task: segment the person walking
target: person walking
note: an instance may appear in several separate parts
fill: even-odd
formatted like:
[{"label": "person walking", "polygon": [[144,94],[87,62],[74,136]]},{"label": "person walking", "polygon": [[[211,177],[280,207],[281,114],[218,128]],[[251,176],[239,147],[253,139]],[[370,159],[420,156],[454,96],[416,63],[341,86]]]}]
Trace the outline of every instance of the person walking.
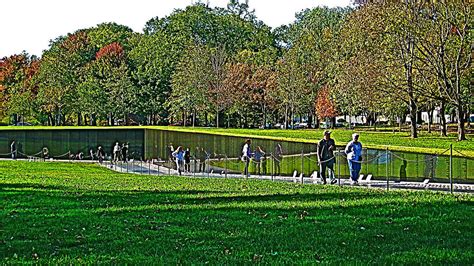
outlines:
[{"label": "person walking", "polygon": [[12,159],[15,160],[17,156],[17,151],[16,142],[17,141],[13,140],[10,146],[11,156]]},{"label": "person walking", "polygon": [[113,149],[113,160],[114,162],[118,162],[120,158],[121,149],[119,144],[117,141]]},{"label": "person walking", "polygon": [[264,155],[265,157],[265,152],[262,150],[260,146],[257,146],[257,147],[254,154],[253,155],[254,160],[256,168],[256,174],[261,175],[262,165]]},{"label": "person walking", "polygon": [[128,161],[129,145],[128,143],[124,143],[122,144],[121,153],[123,162],[126,163]]},{"label": "person walking", "polygon": [[336,147],[335,142],[331,137],[331,132],[327,130],[324,133],[323,139],[320,140],[317,145],[317,148],[318,164],[319,162],[321,180],[323,184],[326,184],[326,169],[329,175],[331,184],[335,184],[337,181],[335,177],[334,171],[334,167],[335,161],[334,151]]},{"label": "person walking", "polygon": [[97,151],[97,158],[100,164],[101,162],[101,165],[105,157],[105,152],[102,147],[103,146],[98,146]]},{"label": "person walking", "polygon": [[283,153],[281,144],[279,143],[277,143],[276,147],[275,145],[274,159],[275,175],[280,176],[281,172],[281,166],[280,168],[281,161],[283,157]]},{"label": "person walking", "polygon": [[177,167],[177,172],[178,170],[179,175],[182,175],[182,170],[184,163],[184,151],[182,147],[180,146],[178,146],[178,147],[172,154],[175,159]]},{"label": "person walking", "polygon": [[352,136],[352,141],[350,141],[347,145],[345,149],[345,154],[346,152],[349,167],[351,180],[351,184],[354,185],[358,184],[359,172],[360,174],[362,159],[362,145],[360,141],[359,140],[359,134],[355,133]]},{"label": "person walking", "polygon": [[244,144],[242,150],[242,161],[245,163],[244,172],[245,177],[249,177],[249,168],[250,160],[252,156],[251,147],[250,148],[251,143],[251,139],[247,139]]}]

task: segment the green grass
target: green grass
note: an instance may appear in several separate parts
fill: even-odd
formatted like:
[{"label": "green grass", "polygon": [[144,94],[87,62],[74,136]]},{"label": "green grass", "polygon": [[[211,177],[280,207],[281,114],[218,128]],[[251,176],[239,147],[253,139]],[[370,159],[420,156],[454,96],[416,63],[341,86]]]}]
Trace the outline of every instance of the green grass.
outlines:
[{"label": "green grass", "polygon": [[189,264],[193,263],[230,264],[258,263],[273,264],[313,264],[318,262],[336,264],[472,264],[474,260],[473,198],[469,195],[453,195],[440,193],[397,191],[389,192],[359,188],[342,188],[335,186],[305,186],[289,183],[273,183],[268,181],[230,179],[196,179],[181,177],[162,177],[119,174],[97,166],[82,164],[14,162],[0,161],[1,210],[0,231],[1,235],[0,254],[2,264],[34,263],[49,264]]}]

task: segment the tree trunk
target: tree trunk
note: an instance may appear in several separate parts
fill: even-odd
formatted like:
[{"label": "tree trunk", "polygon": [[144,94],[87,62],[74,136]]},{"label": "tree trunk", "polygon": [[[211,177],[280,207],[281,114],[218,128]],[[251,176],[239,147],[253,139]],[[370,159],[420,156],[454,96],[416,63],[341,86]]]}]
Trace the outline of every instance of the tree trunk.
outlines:
[{"label": "tree trunk", "polygon": [[413,138],[417,138],[417,124],[416,122],[417,110],[415,101],[412,99],[410,99],[410,117],[411,133],[411,137]]},{"label": "tree trunk", "polygon": [[441,136],[447,137],[447,125],[445,113],[445,108],[446,108],[444,100],[443,102],[442,100],[439,113],[440,117],[440,123],[441,121],[440,130]]},{"label": "tree trunk", "polygon": [[294,108],[292,104],[291,108],[290,112],[291,110],[291,128],[294,129]]},{"label": "tree trunk", "polygon": [[284,125],[284,129],[288,129],[289,124],[288,121],[288,109],[289,109],[287,105],[285,107],[285,112]]},{"label": "tree trunk", "polygon": [[184,109],[182,113],[182,118],[183,126],[186,127],[187,121],[186,111]]},{"label": "tree trunk", "polygon": [[461,141],[466,140],[465,133],[465,116],[462,104],[456,107],[456,112],[458,120],[458,131],[457,129],[458,137],[458,141]]},{"label": "tree trunk", "polygon": [[420,125],[423,123],[422,116],[422,112],[421,110],[417,110],[417,119],[416,117],[417,124],[421,124]]},{"label": "tree trunk", "polygon": [[267,120],[266,115],[266,108],[264,104],[263,107],[263,129],[267,128],[266,127],[266,118]]},{"label": "tree trunk", "polygon": [[219,128],[219,110],[216,110],[216,128]]},{"label": "tree trunk", "polygon": [[470,109],[468,105],[468,109],[465,113],[466,117],[465,116],[465,121],[467,122],[466,126],[467,128],[471,128],[470,115]]},{"label": "tree trunk", "polygon": [[82,124],[82,114],[79,112],[77,112],[77,126],[81,126]]},{"label": "tree trunk", "polygon": [[311,112],[309,112],[308,115],[308,128],[312,128],[313,120],[313,116]]},{"label": "tree trunk", "polygon": [[114,126],[114,121],[115,123],[113,115],[111,112],[109,115],[109,126]]},{"label": "tree trunk", "polygon": [[428,133],[431,133],[431,126],[433,122],[433,113],[434,109],[430,107],[430,109],[428,111]]},{"label": "tree trunk", "polygon": [[96,126],[96,115],[94,114],[90,114],[90,125],[92,126]]}]

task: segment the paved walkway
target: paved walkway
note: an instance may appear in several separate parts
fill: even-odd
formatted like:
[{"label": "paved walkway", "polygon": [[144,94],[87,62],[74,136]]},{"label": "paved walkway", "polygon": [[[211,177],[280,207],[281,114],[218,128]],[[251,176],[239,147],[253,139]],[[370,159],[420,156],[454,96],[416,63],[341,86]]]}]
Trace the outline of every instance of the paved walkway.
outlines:
[{"label": "paved walkway", "polygon": [[[112,164],[109,161],[101,165],[117,172],[154,175],[180,175],[176,170],[154,164],[142,162],[133,162]],[[425,180],[425,182],[402,182],[388,181],[388,189],[403,189],[426,190],[432,190],[449,192],[451,191],[451,187],[449,183],[435,183]],[[290,176],[274,176],[274,177],[266,175],[252,175],[248,178],[254,179],[269,180],[285,182],[289,182],[309,184],[321,184],[320,178],[306,177],[300,175]],[[183,176],[202,178],[245,178],[242,174],[230,173],[226,173],[223,171],[215,172],[211,171],[211,173],[183,173]],[[369,181],[362,181],[357,186],[371,188],[387,189],[387,180],[371,180]],[[453,186],[453,192],[474,193],[474,184],[465,184],[455,183]],[[349,179],[341,178],[335,185],[351,186]]]},{"label": "paved walkway", "polygon": [[[128,163],[121,163],[113,164],[109,162],[104,162],[101,166],[106,167],[115,171],[125,173],[156,175],[176,175],[180,174],[176,170],[150,163],[135,161],[131,161]],[[425,180],[425,182],[398,182],[392,181],[388,182],[388,189],[432,190],[448,192],[452,191],[449,183],[439,183],[427,182],[430,180]],[[318,178],[307,177],[299,175],[295,175],[294,177],[286,176],[251,175],[249,178],[253,179],[270,180],[284,182],[289,182],[309,184],[321,184],[320,179]],[[224,171],[214,172],[209,173],[182,173],[185,176],[200,178],[245,178],[242,174],[230,173],[225,173]],[[357,186],[371,188],[387,189],[387,180],[371,180],[369,181],[362,181]],[[470,193],[474,193],[474,184],[459,183],[455,183],[452,188],[454,192]],[[56,162],[64,162],[97,163],[96,161],[84,160],[54,160]],[[351,186],[349,179],[341,178],[335,185],[347,186]],[[39,161],[43,160],[21,159],[17,160]],[[2,158],[1,160],[10,160],[12,159]]]}]

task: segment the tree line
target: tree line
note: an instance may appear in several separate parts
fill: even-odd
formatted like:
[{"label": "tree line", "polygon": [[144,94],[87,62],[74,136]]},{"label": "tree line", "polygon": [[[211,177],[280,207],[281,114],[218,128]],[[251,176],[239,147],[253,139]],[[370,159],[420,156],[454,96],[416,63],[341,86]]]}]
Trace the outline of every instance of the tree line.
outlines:
[{"label": "tree line", "polygon": [[293,23],[273,29],[258,20],[246,1],[230,0],[226,8],[211,8],[204,4],[198,3],[164,17],[151,18],[144,27],[144,33],[133,32],[129,27],[112,23],[104,23],[92,28],[78,30],[53,40],[40,57],[30,56],[26,52],[2,58],[0,62],[0,120],[33,121],[46,125],[144,124],[148,125],[169,124],[226,127],[265,127],[279,122],[289,129],[298,118],[304,117],[311,126],[341,114],[350,115],[366,115],[368,123],[375,123],[378,116],[384,116],[392,122],[404,123],[406,116],[410,116],[411,136],[416,138],[420,111],[427,111],[430,115],[428,123],[432,124],[433,110],[440,110],[442,123],[441,134],[446,135],[445,112],[455,112],[458,123],[458,140],[465,140],[465,126],[473,106],[473,78],[472,57],[474,48],[473,33],[472,5],[468,0],[442,1],[356,1],[354,8],[334,8],[318,7],[301,11]]}]

